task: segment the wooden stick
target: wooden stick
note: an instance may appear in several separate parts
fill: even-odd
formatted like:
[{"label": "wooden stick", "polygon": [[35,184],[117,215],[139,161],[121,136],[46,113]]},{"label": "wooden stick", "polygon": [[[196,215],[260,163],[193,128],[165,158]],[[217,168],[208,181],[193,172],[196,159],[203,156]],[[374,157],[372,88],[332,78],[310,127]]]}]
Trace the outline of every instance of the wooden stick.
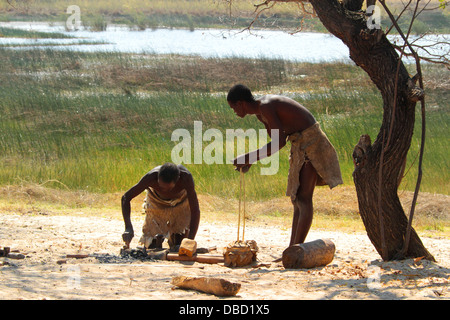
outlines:
[{"label": "wooden stick", "polygon": [[242,168],[240,168],[240,176],[239,193],[239,201],[238,222],[237,237],[237,241],[239,241],[240,226],[241,214],[241,203],[242,185],[242,177],[243,171],[242,173]]},{"label": "wooden stick", "polygon": [[239,206],[238,221],[237,240],[239,243],[240,239],[240,231],[241,211],[241,199],[243,199],[243,226],[242,237],[242,241],[244,241],[245,235],[245,222],[246,206],[245,185],[245,176],[243,171],[241,167],[240,170],[240,175],[239,196]]},{"label": "wooden stick", "polygon": [[67,253],[66,258],[73,258],[80,259],[87,258],[91,255],[87,254],[68,254]]},{"label": "wooden stick", "polygon": [[[140,265],[146,267],[151,268],[155,267],[156,268],[160,267],[169,268],[175,267],[184,268],[203,269],[204,269],[204,266],[197,265],[193,265],[175,264],[147,264],[143,265]],[[107,264],[110,265],[127,265],[125,264]]]},{"label": "wooden stick", "polygon": [[224,262],[224,258],[223,255],[209,255],[205,254],[197,255],[193,255],[192,257],[186,256],[181,256],[176,253],[168,253],[166,259],[170,261],[191,261],[195,262],[213,264],[220,263]]},{"label": "wooden stick", "polygon": [[241,177],[243,185],[243,230],[242,241],[244,241],[245,233],[245,223],[246,207],[246,203],[245,186],[245,177],[243,172],[241,169]]},{"label": "wooden stick", "polygon": [[224,258],[223,255],[197,255],[195,261],[201,263],[215,264],[224,262]]}]

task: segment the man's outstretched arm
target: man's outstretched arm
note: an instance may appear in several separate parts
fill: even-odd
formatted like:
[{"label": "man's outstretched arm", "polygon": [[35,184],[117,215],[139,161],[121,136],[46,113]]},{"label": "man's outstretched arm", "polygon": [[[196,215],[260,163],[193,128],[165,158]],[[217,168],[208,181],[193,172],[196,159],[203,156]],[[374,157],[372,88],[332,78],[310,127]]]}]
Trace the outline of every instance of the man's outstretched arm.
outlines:
[{"label": "man's outstretched arm", "polygon": [[145,175],[136,185],[131,188],[122,196],[121,201],[122,215],[124,220],[125,226],[125,230],[122,236],[123,241],[128,248],[131,241],[134,236],[134,232],[133,227],[131,221],[131,200],[137,196],[145,190],[149,185],[149,175]]}]

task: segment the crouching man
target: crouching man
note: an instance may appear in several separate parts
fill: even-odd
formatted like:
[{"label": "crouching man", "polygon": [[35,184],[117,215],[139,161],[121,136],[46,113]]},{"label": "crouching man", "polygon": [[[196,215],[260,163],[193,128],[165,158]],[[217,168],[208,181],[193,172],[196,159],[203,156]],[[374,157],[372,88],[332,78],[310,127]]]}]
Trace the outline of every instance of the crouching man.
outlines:
[{"label": "crouching man", "polygon": [[143,227],[143,234],[139,241],[142,244],[147,248],[161,248],[165,238],[168,238],[169,247],[173,249],[181,243],[182,239],[186,237],[193,240],[197,233],[200,217],[199,205],[192,175],[184,166],[171,163],[165,163],[164,165],[156,167],[143,176],[139,182],[131,188],[123,195],[121,203],[122,209],[122,213],[125,224],[125,231],[122,236],[123,240],[128,248],[131,241],[134,236],[134,232],[130,217],[131,209],[130,201],[145,190],[147,194],[144,203],[144,208],[146,215],[145,221]]}]

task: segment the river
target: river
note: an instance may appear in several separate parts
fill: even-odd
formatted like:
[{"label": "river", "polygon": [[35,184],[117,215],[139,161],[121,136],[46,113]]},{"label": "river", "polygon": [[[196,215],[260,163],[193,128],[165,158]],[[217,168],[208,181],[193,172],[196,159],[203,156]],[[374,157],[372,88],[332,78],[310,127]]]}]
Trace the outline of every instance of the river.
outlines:
[{"label": "river", "polygon": [[[2,22],[0,27],[18,28],[28,30],[50,32],[60,32],[75,37],[71,39],[34,39],[12,38],[0,38],[0,45],[9,45],[15,48],[29,48],[29,46],[45,46],[53,49],[94,52],[109,51],[133,53],[197,55],[207,58],[212,57],[277,58],[291,61],[310,62],[333,62],[337,61],[350,62],[348,49],[341,40],[329,34],[306,32],[301,32],[294,34],[279,30],[254,30],[250,32],[245,30],[205,29],[188,30],[184,29],[148,29],[141,31],[133,30],[126,26],[110,25],[105,31],[93,32],[83,29],[76,31],[66,31],[63,24],[58,25],[45,23],[25,22]],[[445,49],[448,53],[448,43]]]}]

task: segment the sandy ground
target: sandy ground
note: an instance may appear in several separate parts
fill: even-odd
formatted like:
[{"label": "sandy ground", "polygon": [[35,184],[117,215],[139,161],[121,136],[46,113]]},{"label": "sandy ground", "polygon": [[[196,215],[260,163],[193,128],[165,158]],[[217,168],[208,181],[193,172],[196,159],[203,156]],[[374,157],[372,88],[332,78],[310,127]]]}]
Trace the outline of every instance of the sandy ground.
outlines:
[{"label": "sandy ground", "polygon": [[[220,264],[203,264],[195,262],[181,262],[154,260],[146,261],[122,258],[119,253],[122,246],[121,235],[123,231],[123,222],[117,219],[75,215],[69,216],[0,214],[0,246],[15,249],[27,256],[23,259],[0,258],[0,299],[150,299],[177,300],[226,299],[196,291],[174,288],[171,282],[172,278],[179,275],[217,277],[242,284],[236,297],[226,298],[240,300],[317,299],[449,299],[450,261],[450,240],[421,238],[438,263],[411,259],[399,262],[382,262],[365,234],[317,231],[311,230],[306,241],[322,238],[332,239],[336,246],[334,261],[325,267],[295,270],[284,268],[281,262],[271,262],[276,258],[280,257],[289,239],[289,231],[268,225],[258,226],[247,225],[245,238],[255,240],[260,248],[255,265],[242,268],[230,268]],[[236,227],[216,224],[201,224],[196,238],[199,247],[217,247],[217,254],[221,254],[223,247],[236,239]],[[134,221],[135,235],[131,247],[137,247],[143,219],[136,217]],[[66,254],[85,253],[92,256],[84,259],[67,259]]]}]

